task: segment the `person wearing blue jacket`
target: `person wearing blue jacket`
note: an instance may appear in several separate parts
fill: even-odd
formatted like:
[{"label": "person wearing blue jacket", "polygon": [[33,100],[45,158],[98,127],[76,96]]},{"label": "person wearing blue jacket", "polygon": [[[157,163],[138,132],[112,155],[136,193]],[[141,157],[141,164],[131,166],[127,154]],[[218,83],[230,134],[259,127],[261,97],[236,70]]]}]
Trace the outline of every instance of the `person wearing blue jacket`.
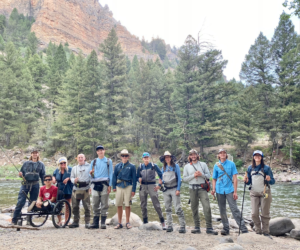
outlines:
[{"label": "person wearing blue jacket", "polygon": [[[272,200],[270,185],[276,184],[274,179],[272,171],[270,167],[264,164],[263,155],[263,151],[257,150],[253,152],[252,166],[251,164],[247,170],[247,175],[244,176],[244,181],[247,185],[251,185],[250,195],[252,212],[252,219],[254,223],[255,227],[256,234],[262,234],[272,239],[269,233],[270,209],[270,207]],[[261,208],[261,216],[259,216],[259,208]]]},{"label": "person wearing blue jacket", "polygon": [[94,216],[93,218],[93,222],[88,229],[98,229],[99,225],[100,213],[101,215],[101,229],[106,229],[106,223],[107,213],[109,206],[109,195],[111,191],[113,172],[112,160],[105,157],[105,149],[102,145],[96,146],[96,150],[98,157],[93,160],[90,165],[90,171],[91,181],[93,186],[92,193],[93,212]]},{"label": "person wearing blue jacket", "polygon": [[128,150],[124,149],[118,155],[118,157],[121,157],[122,162],[118,163],[115,167],[112,181],[113,191],[116,192],[116,201],[115,205],[117,206],[118,220],[118,224],[114,229],[120,229],[123,227],[122,222],[123,207],[123,203],[125,203],[126,225],[127,230],[132,228],[129,222],[130,218],[131,209],[130,205],[132,197],[134,197],[136,189],[137,180],[136,179],[136,170],[135,165],[129,162],[129,156],[132,154],[129,154]]},{"label": "person wearing blue jacket", "polygon": [[160,184],[164,184],[164,189],[163,193],[168,226],[167,228],[167,232],[173,232],[172,205],[172,200],[174,203],[175,211],[178,216],[180,226],[179,233],[186,233],[185,224],[186,226],[185,220],[184,213],[181,206],[180,192],[181,184],[181,174],[180,169],[178,164],[175,164],[176,160],[176,157],[172,155],[169,151],[166,151],[163,156],[160,157],[160,161],[164,163],[164,165],[162,169],[163,177],[159,182]]}]

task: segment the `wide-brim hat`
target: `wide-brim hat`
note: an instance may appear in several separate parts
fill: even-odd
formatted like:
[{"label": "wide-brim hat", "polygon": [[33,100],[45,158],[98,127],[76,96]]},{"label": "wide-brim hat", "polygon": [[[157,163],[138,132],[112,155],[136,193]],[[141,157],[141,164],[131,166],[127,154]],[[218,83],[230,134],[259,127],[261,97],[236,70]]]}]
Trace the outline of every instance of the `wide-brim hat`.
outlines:
[{"label": "wide-brim hat", "polygon": [[162,162],[164,162],[165,158],[165,156],[170,156],[174,163],[176,161],[176,157],[169,152],[170,151],[165,151],[164,155],[160,156],[159,160]]},{"label": "wide-brim hat", "polygon": [[116,157],[121,158],[121,155],[127,155],[131,156],[133,155],[129,153],[127,149],[124,149],[119,153],[116,155],[118,156]]}]

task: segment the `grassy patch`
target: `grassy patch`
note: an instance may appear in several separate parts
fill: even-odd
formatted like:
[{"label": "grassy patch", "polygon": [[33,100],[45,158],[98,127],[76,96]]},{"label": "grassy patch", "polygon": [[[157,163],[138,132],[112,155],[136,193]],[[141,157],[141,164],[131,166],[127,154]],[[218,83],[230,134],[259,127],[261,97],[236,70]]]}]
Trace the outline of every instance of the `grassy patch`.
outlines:
[{"label": "grassy patch", "polygon": [[[0,178],[13,179],[21,179],[18,176],[18,172],[14,166],[12,165],[9,165],[5,166],[1,166],[0,169]],[[50,167],[46,166],[46,174],[51,174],[51,176],[56,168],[57,167]],[[16,165],[16,166],[19,170],[21,169],[21,165]]]}]

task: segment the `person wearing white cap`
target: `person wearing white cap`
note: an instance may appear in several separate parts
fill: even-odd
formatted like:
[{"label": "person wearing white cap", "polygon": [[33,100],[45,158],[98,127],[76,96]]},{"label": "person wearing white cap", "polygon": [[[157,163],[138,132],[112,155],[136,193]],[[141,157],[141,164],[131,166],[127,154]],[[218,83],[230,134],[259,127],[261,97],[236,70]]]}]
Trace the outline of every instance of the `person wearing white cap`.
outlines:
[{"label": "person wearing white cap", "polygon": [[[270,207],[272,200],[270,185],[276,184],[274,179],[272,171],[270,167],[264,164],[263,156],[263,152],[259,150],[253,151],[252,165],[248,166],[247,173],[244,178],[244,182],[248,185],[251,185],[250,195],[252,211],[252,219],[254,223],[255,227],[256,234],[262,234],[267,237],[271,238],[269,231],[270,211]],[[259,216],[259,208],[261,208],[261,216]]]},{"label": "person wearing white cap", "polygon": [[120,229],[123,227],[122,222],[123,207],[123,203],[125,203],[126,225],[127,230],[132,228],[129,222],[130,218],[131,209],[130,204],[131,198],[134,197],[136,189],[136,170],[135,165],[129,162],[129,156],[132,154],[129,154],[128,150],[124,149],[118,155],[119,158],[121,158],[122,162],[117,164],[114,170],[112,184],[114,193],[116,191],[116,200],[115,204],[118,208],[117,213],[118,211],[118,224],[114,229]]},{"label": "person wearing white cap", "polygon": [[211,191],[212,195],[217,194],[218,205],[219,207],[223,228],[221,231],[221,235],[229,235],[229,224],[227,216],[226,207],[226,201],[228,202],[230,209],[235,220],[238,225],[241,225],[241,229],[242,233],[248,233],[248,230],[243,219],[242,220],[240,211],[237,206],[236,200],[238,199],[237,190],[237,176],[238,172],[236,166],[234,162],[228,160],[228,156],[225,149],[220,149],[218,155],[219,162],[214,165],[213,174],[213,190]]},{"label": "person wearing white cap", "polygon": [[181,206],[180,192],[181,184],[181,174],[180,170],[179,165],[175,163],[177,158],[168,151],[165,151],[164,155],[160,157],[160,160],[164,165],[162,169],[162,180],[158,180],[160,184],[164,184],[164,188],[163,192],[167,221],[168,226],[166,232],[173,232],[172,206],[172,202],[174,203],[175,211],[178,217],[180,226],[179,233],[186,233],[185,224],[186,226],[185,220],[184,213]]}]

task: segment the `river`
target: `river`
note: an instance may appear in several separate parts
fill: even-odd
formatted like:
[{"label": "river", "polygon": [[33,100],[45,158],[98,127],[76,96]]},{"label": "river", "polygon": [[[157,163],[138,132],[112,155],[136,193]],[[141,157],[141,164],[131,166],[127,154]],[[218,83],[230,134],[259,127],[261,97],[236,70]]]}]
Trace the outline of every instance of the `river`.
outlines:
[{"label": "river", "polygon": [[[284,184],[276,184],[271,187],[272,193],[271,216],[272,218],[279,217],[300,218],[300,192],[299,185]],[[20,183],[7,181],[5,182],[0,182],[0,209],[6,208],[16,204],[17,202],[17,198],[20,186]],[[182,184],[181,199],[187,225],[193,226],[193,220],[190,205],[188,204],[189,198],[188,184]],[[250,199],[248,187],[246,188],[243,217],[251,217],[251,212]],[[132,212],[137,214],[142,218],[140,203],[138,192],[139,186],[138,186],[136,195],[133,199]],[[148,213],[149,221],[159,221],[159,220],[150,198],[148,198]],[[111,204],[108,213],[108,218],[113,216],[117,212],[117,208],[113,205],[114,203],[115,194],[111,192],[110,199]],[[243,183],[240,182],[238,186],[238,193],[239,197],[237,201],[240,209],[242,205],[243,193],[244,188]],[[219,212],[217,202],[212,199],[212,195],[209,195],[213,215],[219,215]],[[159,191],[159,199],[164,212],[163,196],[162,192]],[[202,227],[204,226],[204,218],[200,202],[200,211]],[[174,216],[174,222],[178,223],[177,216]],[[227,209],[229,217],[231,215],[229,208]],[[172,214],[175,214],[174,209]]]}]

